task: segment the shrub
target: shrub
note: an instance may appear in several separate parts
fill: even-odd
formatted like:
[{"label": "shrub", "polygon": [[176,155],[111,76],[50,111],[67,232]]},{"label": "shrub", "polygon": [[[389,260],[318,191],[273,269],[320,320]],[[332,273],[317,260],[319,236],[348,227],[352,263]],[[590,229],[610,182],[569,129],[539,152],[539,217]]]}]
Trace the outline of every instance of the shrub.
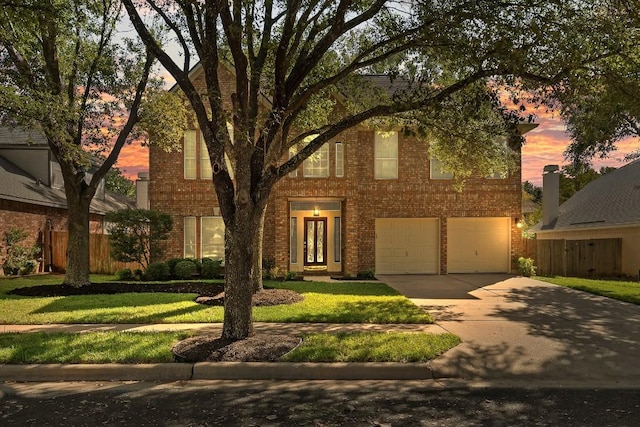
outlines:
[{"label": "shrub", "polygon": [[370,269],[367,269],[358,273],[357,276],[359,278],[371,279],[375,279],[375,270],[372,268],[368,268]]},{"label": "shrub", "polygon": [[24,246],[19,244],[29,236],[24,230],[17,228],[11,228],[5,234],[3,241],[6,245],[4,252],[2,268],[5,275],[27,275],[34,271],[38,265],[37,256],[41,251],[37,244],[30,246]]},{"label": "shrub", "polygon": [[108,230],[110,234],[109,238],[111,245],[111,255],[113,259],[123,262],[137,262],[146,267],[151,259],[161,259],[164,251],[164,245],[172,228],[172,218],[168,215],[155,210],[135,209],[124,209],[107,213],[106,220],[112,223]]},{"label": "shrub", "polygon": [[285,281],[289,281],[296,280],[298,276],[297,272],[293,271],[287,271],[284,278]]},{"label": "shrub", "polygon": [[221,275],[221,260],[203,259],[202,263],[201,272],[201,277],[207,279],[215,279]]},{"label": "shrub", "polygon": [[116,274],[118,280],[132,280],[134,277],[134,275],[130,268],[125,268],[117,271]]},{"label": "shrub", "polygon": [[518,271],[520,275],[526,277],[530,277],[535,276],[536,272],[536,267],[533,259],[529,258],[520,257],[517,262],[518,266]]},{"label": "shrub", "polygon": [[170,276],[170,272],[168,264],[164,262],[155,262],[149,264],[145,272],[145,276],[146,280],[153,281],[164,281],[168,280]]},{"label": "shrub", "polygon": [[142,280],[143,276],[143,271],[140,269],[136,269],[133,271],[134,279],[137,280]]},{"label": "shrub", "polygon": [[174,268],[174,276],[178,278],[183,280],[191,278],[193,274],[197,271],[196,265],[193,261],[189,260],[184,260],[177,263]]},{"label": "shrub", "polygon": [[174,258],[167,261],[170,271],[170,275],[173,276],[177,277],[178,275],[176,272],[176,266],[180,263],[186,261],[187,261],[193,264],[196,269],[195,271],[199,271],[199,267],[200,263],[198,260],[191,258]]}]

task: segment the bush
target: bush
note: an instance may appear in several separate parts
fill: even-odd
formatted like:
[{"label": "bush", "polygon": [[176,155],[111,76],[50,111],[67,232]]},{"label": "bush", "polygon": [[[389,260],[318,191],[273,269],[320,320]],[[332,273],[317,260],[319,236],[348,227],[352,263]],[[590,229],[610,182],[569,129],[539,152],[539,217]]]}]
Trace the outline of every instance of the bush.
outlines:
[{"label": "bush", "polygon": [[293,271],[287,271],[284,278],[285,281],[290,281],[295,280],[299,277],[298,276],[297,272]]},{"label": "bush", "polygon": [[221,260],[203,259],[202,263],[201,272],[201,277],[207,279],[215,279],[221,275]]},{"label": "bush", "polygon": [[375,279],[375,270],[372,268],[370,268],[363,271],[360,271],[357,275],[358,278],[373,279]]},{"label": "bush", "polygon": [[27,275],[35,271],[38,265],[37,255],[41,252],[37,244],[30,246],[24,246],[19,244],[29,236],[24,230],[17,228],[12,228],[5,233],[3,241],[6,245],[4,249],[4,256],[1,252],[0,254],[4,259],[2,266],[3,271],[5,275]]},{"label": "bush", "polygon": [[151,281],[164,281],[168,280],[170,276],[170,272],[168,264],[164,262],[155,262],[149,264],[145,272],[145,276],[146,280]]},{"label": "bush", "polygon": [[518,266],[518,271],[521,276],[527,277],[531,277],[536,275],[536,267],[533,259],[529,258],[520,257],[517,262]]},{"label": "bush", "polygon": [[133,272],[134,279],[137,280],[142,280],[143,276],[143,271],[140,269],[135,269]]},{"label": "bush", "polygon": [[117,271],[116,274],[118,280],[132,280],[134,277],[134,275],[130,268],[125,268]]},{"label": "bush", "polygon": [[184,260],[177,263],[174,268],[174,276],[179,279],[185,280],[191,278],[193,274],[195,274],[197,270],[196,265],[192,260]]},{"label": "bush", "polygon": [[173,276],[178,277],[178,274],[176,272],[176,266],[180,263],[186,261],[187,261],[193,264],[196,269],[195,271],[199,271],[200,269],[200,263],[198,260],[191,258],[174,258],[167,261],[170,271],[170,275]]}]

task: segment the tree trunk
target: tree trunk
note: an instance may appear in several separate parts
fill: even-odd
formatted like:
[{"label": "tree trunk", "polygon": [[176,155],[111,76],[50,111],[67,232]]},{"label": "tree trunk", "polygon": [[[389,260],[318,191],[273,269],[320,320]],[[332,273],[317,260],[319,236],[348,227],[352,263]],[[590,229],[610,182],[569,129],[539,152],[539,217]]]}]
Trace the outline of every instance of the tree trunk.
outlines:
[{"label": "tree trunk", "polygon": [[90,201],[85,201],[85,198],[70,196],[67,191],[68,209],[68,241],[66,255],[66,268],[64,284],[76,287],[82,287],[90,284],[90,267],[89,244],[89,205]]},{"label": "tree trunk", "polygon": [[237,212],[238,216],[247,220],[236,220],[236,224],[241,224],[234,229],[227,229],[225,236],[225,285],[224,320],[222,337],[234,340],[240,340],[253,335],[252,305],[254,269],[256,265],[255,256],[255,237],[259,232],[263,209],[254,208],[246,205],[242,207],[249,212]]},{"label": "tree trunk", "polygon": [[266,213],[266,207],[262,212],[258,227],[259,227],[254,237],[254,266],[252,280],[252,287],[253,293],[263,290],[263,284],[262,280],[263,266],[262,258],[263,248],[263,240],[264,224]]}]

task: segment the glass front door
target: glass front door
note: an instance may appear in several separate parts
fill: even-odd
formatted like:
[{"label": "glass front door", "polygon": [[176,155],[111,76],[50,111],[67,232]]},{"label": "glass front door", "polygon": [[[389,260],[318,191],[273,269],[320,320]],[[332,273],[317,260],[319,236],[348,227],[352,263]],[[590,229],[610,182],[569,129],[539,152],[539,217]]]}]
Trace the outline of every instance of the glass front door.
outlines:
[{"label": "glass front door", "polygon": [[315,218],[304,218],[304,225],[304,265],[307,266],[327,266],[326,253],[327,218]]}]

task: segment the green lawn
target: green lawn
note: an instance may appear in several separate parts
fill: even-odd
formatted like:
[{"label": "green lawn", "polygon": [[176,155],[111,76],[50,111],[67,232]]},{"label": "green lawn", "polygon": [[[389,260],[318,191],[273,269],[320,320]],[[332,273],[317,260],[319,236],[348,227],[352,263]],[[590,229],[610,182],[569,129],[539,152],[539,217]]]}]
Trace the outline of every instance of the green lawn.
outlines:
[{"label": "green lawn", "polygon": [[[92,323],[178,323],[223,322],[223,308],[204,306],[193,302],[196,294],[157,293],[138,293],[37,298],[7,295],[8,291],[18,287],[61,283],[62,276],[32,276],[16,279],[0,278],[0,323],[11,324]],[[305,297],[304,301],[291,305],[253,308],[254,320],[260,322],[316,322],[339,323],[432,323],[432,318],[404,297],[382,283],[265,282],[265,285],[289,289],[302,293]],[[114,280],[112,276],[92,276],[92,281]]]},{"label": "green lawn", "polygon": [[640,283],[636,282],[624,281],[586,279],[582,278],[556,277],[536,277],[537,279],[551,283],[607,297],[640,305]]},{"label": "green lawn", "polygon": [[[10,333],[0,333],[0,364],[85,363],[156,363],[171,362],[173,358],[170,349],[178,341],[193,334],[189,332],[102,332],[77,334],[69,333],[41,333],[24,334]],[[347,334],[314,334],[306,335],[302,344],[286,356],[284,360],[292,362],[417,362],[430,360],[458,344],[460,340],[452,334],[384,333],[367,332]]]}]

